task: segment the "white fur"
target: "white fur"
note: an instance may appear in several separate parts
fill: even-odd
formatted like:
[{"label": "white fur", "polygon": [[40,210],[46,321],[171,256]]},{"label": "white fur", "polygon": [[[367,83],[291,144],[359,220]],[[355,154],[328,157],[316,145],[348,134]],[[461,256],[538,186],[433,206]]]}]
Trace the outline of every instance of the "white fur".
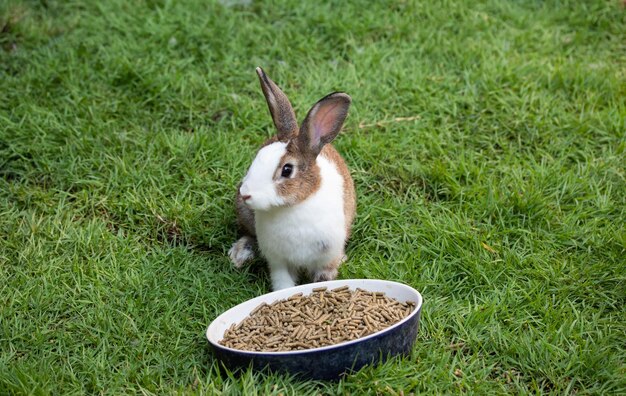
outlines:
[{"label": "white fur", "polygon": [[287,143],[279,142],[275,142],[264,147],[258,152],[243,181],[239,192],[243,196],[249,195],[251,197],[245,202],[252,210],[268,210],[273,207],[279,206],[284,204],[284,200],[278,194],[274,185],[273,176],[279,164],[281,158],[286,152]]},{"label": "white fur", "polygon": [[[321,184],[319,189],[304,201],[296,205],[287,207],[272,207],[268,210],[255,209],[256,234],[260,250],[268,261],[274,290],[295,286],[295,277],[299,269],[305,269],[310,272],[319,271],[336,259],[343,256],[346,235],[343,197],[344,180],[332,162],[320,155],[315,161],[320,168]],[[272,149],[272,155],[282,155],[280,149]],[[248,183],[257,182],[257,179],[249,178]],[[272,174],[278,164],[275,159]],[[274,184],[270,181],[265,179],[265,183]],[[263,166],[270,166],[268,160]],[[252,168],[248,175],[254,175]],[[267,176],[264,168],[263,173]],[[284,145],[280,147],[284,150]]]}]

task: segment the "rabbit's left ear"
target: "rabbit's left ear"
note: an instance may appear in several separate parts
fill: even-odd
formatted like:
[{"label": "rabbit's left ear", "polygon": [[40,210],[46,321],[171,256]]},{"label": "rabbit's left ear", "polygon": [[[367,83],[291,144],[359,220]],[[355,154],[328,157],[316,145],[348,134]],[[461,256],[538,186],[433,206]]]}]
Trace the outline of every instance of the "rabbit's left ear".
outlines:
[{"label": "rabbit's left ear", "polygon": [[328,95],[317,102],[308,113],[302,124],[298,138],[298,142],[301,150],[306,153],[309,153],[316,157],[321,151],[324,145],[330,143],[338,134],[347,116],[351,100],[350,96],[344,93],[336,92]]},{"label": "rabbit's left ear", "polygon": [[265,97],[274,123],[278,132],[278,137],[280,141],[285,141],[291,138],[297,134],[298,130],[297,122],[294,111],[290,102],[287,97],[282,91],[265,73],[262,68],[257,67],[256,70]]}]

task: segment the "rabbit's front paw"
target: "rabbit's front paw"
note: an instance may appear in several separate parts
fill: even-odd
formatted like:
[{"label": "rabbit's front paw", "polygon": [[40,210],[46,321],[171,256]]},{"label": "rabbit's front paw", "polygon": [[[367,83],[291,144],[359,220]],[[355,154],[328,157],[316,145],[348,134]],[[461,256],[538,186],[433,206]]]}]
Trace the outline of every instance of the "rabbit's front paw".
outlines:
[{"label": "rabbit's front paw", "polygon": [[245,262],[253,258],[254,258],[254,238],[248,236],[244,236],[234,243],[228,253],[231,261],[234,264],[235,268],[241,268]]}]

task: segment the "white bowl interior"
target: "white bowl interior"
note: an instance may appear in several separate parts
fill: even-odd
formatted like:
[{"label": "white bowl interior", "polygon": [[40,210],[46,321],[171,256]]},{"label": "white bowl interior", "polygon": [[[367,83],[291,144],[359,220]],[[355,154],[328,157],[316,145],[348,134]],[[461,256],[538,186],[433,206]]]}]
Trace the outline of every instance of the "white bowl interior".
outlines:
[{"label": "white bowl interior", "polygon": [[[270,304],[278,300],[284,299],[301,292],[305,295],[311,294],[314,288],[327,287],[329,290],[347,285],[352,290],[359,288],[369,291],[384,292],[387,296],[402,302],[413,301],[416,305],[412,314],[390,327],[381,331],[359,339],[346,342],[341,345],[366,339],[383,331],[387,331],[407,320],[420,310],[422,302],[422,298],[419,292],[406,284],[383,280],[358,279],[339,280],[306,284],[266,294],[252,299],[233,307],[216,318],[207,328],[206,335],[209,342],[221,348],[231,349],[218,344],[227,329],[234,323],[239,323],[249,315],[251,311],[263,302]],[[305,351],[287,351],[283,352],[263,352],[264,354],[271,353],[288,353],[292,352],[301,353]],[[332,347],[333,346],[310,349],[306,351]],[[246,351],[252,354],[256,352]]]}]

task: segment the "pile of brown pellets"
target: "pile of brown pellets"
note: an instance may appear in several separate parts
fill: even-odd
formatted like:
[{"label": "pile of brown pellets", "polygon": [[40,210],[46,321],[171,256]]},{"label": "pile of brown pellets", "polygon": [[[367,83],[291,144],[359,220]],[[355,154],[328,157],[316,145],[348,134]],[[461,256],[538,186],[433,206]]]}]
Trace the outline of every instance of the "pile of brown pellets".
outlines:
[{"label": "pile of brown pellets", "polygon": [[226,331],[220,345],[241,350],[268,352],[302,350],[337,344],[343,342],[356,339],[377,332],[398,322],[410,314],[415,307],[413,302],[402,303],[386,296],[383,292],[371,292],[358,288],[353,292],[347,286],[329,290],[325,287],[313,289],[313,293],[307,296],[299,293],[284,300],[280,300],[268,305],[264,303],[254,309],[248,317],[238,324],[233,324]]}]

